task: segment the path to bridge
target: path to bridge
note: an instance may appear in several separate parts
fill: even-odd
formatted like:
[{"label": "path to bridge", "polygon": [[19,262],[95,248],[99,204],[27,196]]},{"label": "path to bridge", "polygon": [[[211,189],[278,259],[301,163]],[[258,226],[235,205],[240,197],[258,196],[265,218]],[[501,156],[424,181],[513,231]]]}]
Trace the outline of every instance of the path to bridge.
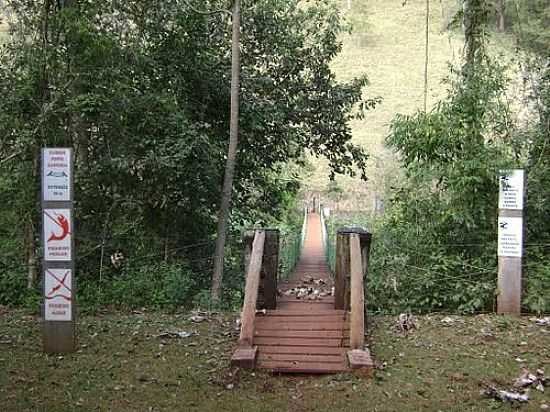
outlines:
[{"label": "path to bridge", "polygon": [[257,368],[268,369],[278,372],[309,373],[331,373],[349,371],[346,361],[346,352],[349,348],[349,319],[346,311],[334,309],[334,301],[332,285],[326,260],[322,237],[320,217],[317,213],[309,213],[307,221],[307,230],[301,257],[289,280],[280,284],[276,310],[268,310],[266,315],[256,315],[254,345],[258,346],[258,357]]}]

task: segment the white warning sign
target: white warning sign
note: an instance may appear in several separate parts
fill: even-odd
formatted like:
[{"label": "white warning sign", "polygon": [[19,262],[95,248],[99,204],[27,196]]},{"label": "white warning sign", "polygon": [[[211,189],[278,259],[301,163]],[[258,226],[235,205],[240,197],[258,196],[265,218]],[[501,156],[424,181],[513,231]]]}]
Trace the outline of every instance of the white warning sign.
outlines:
[{"label": "white warning sign", "polygon": [[44,275],[45,313],[45,321],[72,321],[72,269],[46,269]]},{"label": "white warning sign", "polygon": [[44,201],[71,201],[71,150],[66,148],[47,148],[43,150],[43,177],[42,181],[43,186],[42,191]]},{"label": "white warning sign", "polygon": [[499,184],[500,188],[499,193],[499,209],[510,209],[523,210],[523,197],[524,175],[524,171],[520,169],[515,169],[517,170],[502,171],[499,178]]},{"label": "white warning sign", "polygon": [[43,223],[44,233],[44,259],[47,261],[70,261],[72,257],[72,230],[71,209],[44,209]]},{"label": "white warning sign", "polygon": [[520,217],[499,217],[498,222],[498,256],[507,257],[522,257],[523,219]]}]

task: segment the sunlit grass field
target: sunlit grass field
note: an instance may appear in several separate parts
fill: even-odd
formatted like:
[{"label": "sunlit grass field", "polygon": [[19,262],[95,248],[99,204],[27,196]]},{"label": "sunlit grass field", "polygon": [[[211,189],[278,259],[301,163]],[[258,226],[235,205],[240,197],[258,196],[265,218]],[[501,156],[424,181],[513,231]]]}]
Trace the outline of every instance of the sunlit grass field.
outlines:
[{"label": "sunlit grass field", "polygon": [[[425,2],[396,0],[352,0],[349,10],[347,0],[340,2],[347,20],[354,26],[352,34],[343,36],[343,50],[334,63],[333,68],[339,79],[345,80],[367,73],[371,84],[365,91],[365,95],[370,98],[379,96],[384,100],[378,107],[367,114],[366,118],[352,124],[354,141],[364,147],[371,155],[368,174],[370,180],[366,183],[357,178],[337,177],[338,184],[345,192],[339,204],[340,208],[354,210],[370,210],[375,192],[381,198],[385,190],[399,174],[394,155],[384,147],[383,141],[389,132],[389,124],[396,113],[411,114],[423,107],[426,13]],[[441,82],[448,74],[448,64],[459,64],[463,40],[461,35],[443,29],[453,11],[454,1],[445,0],[441,2],[433,2],[430,12],[428,59],[428,86],[427,103],[429,108],[446,94],[446,85]],[[328,182],[327,163],[320,159],[311,159],[315,167],[312,176],[305,178],[308,189],[316,192],[326,190]]]}]

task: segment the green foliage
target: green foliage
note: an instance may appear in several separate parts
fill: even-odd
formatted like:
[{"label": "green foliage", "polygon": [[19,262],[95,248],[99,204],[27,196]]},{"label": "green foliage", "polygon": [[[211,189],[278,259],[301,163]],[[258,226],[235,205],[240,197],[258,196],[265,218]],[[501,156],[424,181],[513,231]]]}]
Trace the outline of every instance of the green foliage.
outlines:
[{"label": "green foliage", "polygon": [[283,233],[280,240],[279,269],[280,278],[285,279],[289,277],[298,261],[300,257],[301,249],[301,235],[299,231],[292,231],[294,232]]},{"label": "green foliage", "polygon": [[157,264],[141,265],[137,267],[127,266],[120,275],[103,279],[97,283],[84,280],[78,288],[79,305],[85,310],[93,310],[103,306],[110,306],[124,308],[154,307],[159,308],[189,307],[196,292],[196,276],[189,268],[179,264],[169,264],[161,263]]},{"label": "green foliage", "polygon": [[411,116],[395,116],[387,143],[399,152],[405,169],[406,181],[394,193],[389,210],[378,230],[373,252],[370,294],[376,309],[431,311],[444,309],[468,313],[493,309],[496,278],[496,254],[497,186],[496,177],[499,170],[518,164],[512,160],[519,156],[510,127],[510,112],[504,101],[506,82],[502,74],[504,69],[489,58],[480,49],[473,52],[476,57],[467,63],[450,84],[450,94],[429,113],[420,112]]},{"label": "green foliage", "polygon": [[521,1],[515,0],[505,0],[505,20],[508,25],[508,30],[514,33],[521,47],[541,55],[548,56],[550,45],[550,4],[545,0],[525,0]]},{"label": "green foliage", "polygon": [[[548,265],[548,244],[545,248],[536,248],[527,255],[528,262],[526,267],[525,280],[525,295],[524,304],[530,312],[540,313],[550,313],[550,265]],[[537,254],[540,256],[533,256]]]},{"label": "green foliage", "polygon": [[22,306],[36,311],[37,305],[41,298],[41,293],[36,289],[27,290],[27,284],[25,275],[21,271],[11,270],[4,271],[0,277],[0,306]]},{"label": "green foliage", "polygon": [[[121,249],[134,269],[138,261],[153,267],[168,252],[168,260],[188,264],[197,277],[196,292],[207,286],[211,270],[206,258],[211,254],[228,134],[230,79],[230,19],[226,13],[200,14],[175,0],[147,3],[138,1],[52,2],[9,1],[9,5],[18,21],[10,41],[0,51],[0,160],[0,186],[2,199],[12,206],[13,213],[0,213],[0,227],[12,227],[9,264],[21,263],[23,256],[11,256],[17,245],[36,253],[39,236],[38,195],[39,165],[37,159],[41,146],[73,146],[76,156],[77,277],[83,277],[80,285],[92,295],[100,272],[109,274],[108,255]],[[338,39],[345,28],[335,4],[329,1],[302,4],[297,0],[262,0],[243,4],[242,45],[243,74],[241,92],[240,141],[233,197],[232,225],[227,266],[236,271],[239,254],[236,239],[242,227],[282,219],[299,188],[297,167],[303,164],[306,151],[328,158],[333,173],[364,174],[366,153],[351,142],[350,121],[359,117],[377,102],[362,98],[366,77],[339,82],[329,66],[342,47]],[[220,0],[205,3],[197,0],[189,2],[196,9],[224,9],[228,4]],[[229,278],[228,290],[242,286],[242,275]],[[163,305],[164,293],[147,296],[152,305]],[[32,233],[30,239],[23,238],[22,221]],[[129,298],[129,306],[136,305],[140,296]],[[134,281],[147,278],[139,270]],[[131,287],[120,280],[120,290]]]},{"label": "green foliage", "polygon": [[290,275],[294,268],[300,257],[303,220],[303,210],[299,209],[295,203],[287,215],[285,220],[277,225],[280,232],[279,251],[279,275],[281,279],[286,279]]},{"label": "green foliage", "polygon": [[[469,246],[458,245],[436,246],[432,243],[422,242],[431,238],[414,238],[407,241],[406,236],[410,236],[411,230],[403,228],[389,232],[385,226],[376,232],[372,248],[367,290],[369,306],[373,311],[392,312],[413,311],[417,312],[450,311],[462,313],[470,313],[493,310],[496,284],[496,258],[493,252],[497,245]],[[472,251],[479,248],[486,252],[482,256],[472,257]]]},{"label": "green foliage", "polygon": [[472,40],[465,64],[450,82],[449,96],[428,113],[419,112],[411,116],[397,115],[393,122],[387,144],[399,152],[405,171],[405,183],[393,191],[389,209],[377,230],[373,249],[368,293],[374,310],[450,310],[462,312],[493,310],[496,289],[497,177],[499,170],[515,167],[526,169],[528,174],[526,255],[527,271],[524,299],[525,309],[537,312],[548,310],[549,285],[547,279],[548,256],[535,252],[536,245],[548,245],[548,182],[550,169],[546,167],[548,134],[548,72],[544,65],[530,65],[530,76],[534,76],[532,100],[539,119],[535,127],[514,126],[514,119],[506,102],[507,81],[504,75],[506,69],[486,55],[480,21],[485,10],[479,9],[480,15],[473,19],[472,33],[478,33],[477,39]]}]

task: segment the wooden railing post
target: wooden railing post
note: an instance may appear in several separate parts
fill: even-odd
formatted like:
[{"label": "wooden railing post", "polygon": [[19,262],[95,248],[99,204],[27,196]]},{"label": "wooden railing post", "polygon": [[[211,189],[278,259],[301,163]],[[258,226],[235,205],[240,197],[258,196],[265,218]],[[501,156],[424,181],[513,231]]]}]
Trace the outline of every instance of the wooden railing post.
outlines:
[{"label": "wooden railing post", "polygon": [[363,275],[364,269],[359,235],[353,232],[350,236],[350,267],[351,277],[350,300],[351,304],[350,333],[350,349],[364,349],[364,337],[365,325],[364,308],[365,304],[364,299],[364,294]]},{"label": "wooden railing post", "polygon": [[248,270],[252,253],[252,248],[255,234],[255,230],[246,230],[242,237],[244,246],[243,245],[244,253],[244,270],[245,276],[248,272]]},{"label": "wooden railing post", "polygon": [[[280,238],[278,229],[262,229],[265,233],[265,243],[264,247],[262,268],[260,276],[260,281],[257,304],[257,309],[276,309],[278,271],[279,249],[279,242]],[[252,230],[248,230],[243,234],[244,252],[244,257],[245,273],[247,273],[252,251],[252,246],[255,232]]]},{"label": "wooden railing post", "polygon": [[265,244],[263,254],[263,260],[261,276],[261,288],[263,292],[262,308],[275,310],[277,305],[277,288],[279,249],[279,230],[275,229],[265,229]]},{"label": "wooden railing post", "polygon": [[350,290],[351,286],[350,281],[351,270],[350,261],[350,238],[351,234],[358,234],[360,241],[360,247],[361,251],[360,255],[364,276],[367,272],[370,247],[372,236],[367,230],[358,227],[342,228],[338,229],[336,239],[336,251],[335,274],[335,309],[340,310],[350,310]]},{"label": "wooden railing post", "polygon": [[340,310],[345,310],[349,309],[349,300],[346,302],[347,291],[348,287],[348,282],[350,271],[349,237],[349,231],[346,229],[340,229],[337,231],[336,242],[336,253],[334,290],[335,304],[335,309]]},{"label": "wooden railing post", "polygon": [[368,266],[370,246],[372,235],[367,231],[361,228],[344,228],[337,231],[335,290],[335,309],[350,310],[350,349],[348,353],[348,360],[351,368],[360,370],[368,374],[372,373],[373,363],[369,352],[364,346],[365,324],[365,308],[364,285]]},{"label": "wooden railing post", "polygon": [[232,363],[237,366],[250,368],[254,367],[257,351],[257,347],[253,347],[254,324],[260,279],[260,274],[262,267],[266,234],[264,230],[256,230],[249,261],[246,272],[245,297],[241,317],[241,331],[239,341],[239,347],[234,354],[232,358]]}]

